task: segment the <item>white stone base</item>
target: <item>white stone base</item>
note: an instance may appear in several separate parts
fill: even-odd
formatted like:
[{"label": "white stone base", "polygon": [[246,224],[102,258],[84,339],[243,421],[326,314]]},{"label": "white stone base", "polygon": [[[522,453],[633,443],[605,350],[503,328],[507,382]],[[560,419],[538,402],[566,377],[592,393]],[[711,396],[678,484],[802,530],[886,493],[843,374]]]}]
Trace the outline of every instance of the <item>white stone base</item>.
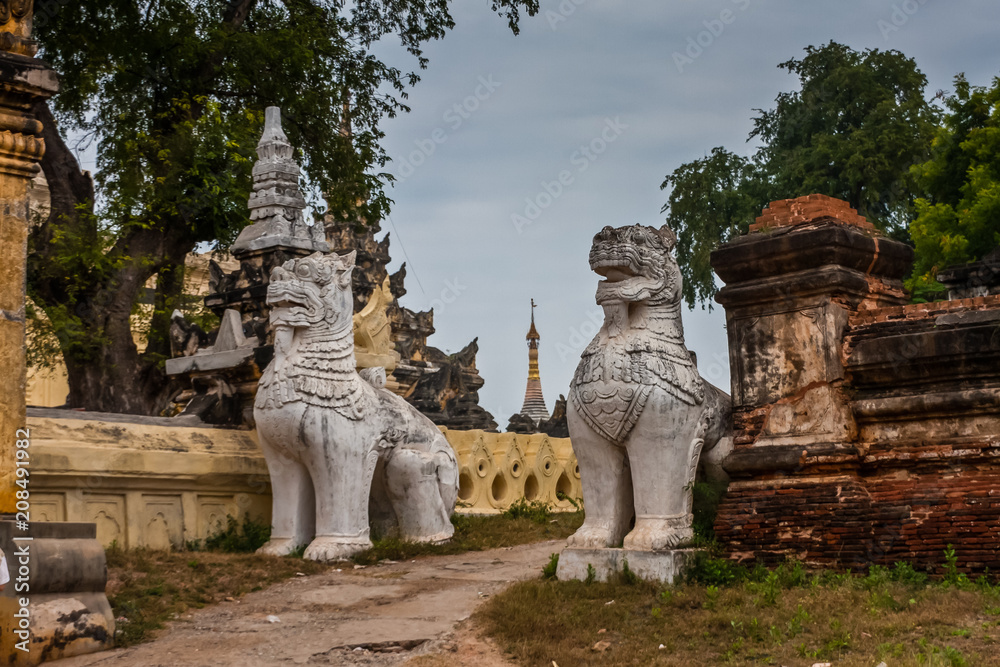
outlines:
[{"label": "white stone base", "polygon": [[588,572],[588,565],[593,566],[596,581],[604,582],[614,573],[623,570],[623,562],[627,559],[629,569],[641,578],[671,584],[682,579],[686,569],[700,549],[683,549],[663,551],[640,551],[617,548],[593,549],[565,548],[559,557],[557,576],[558,580],[586,580]]}]

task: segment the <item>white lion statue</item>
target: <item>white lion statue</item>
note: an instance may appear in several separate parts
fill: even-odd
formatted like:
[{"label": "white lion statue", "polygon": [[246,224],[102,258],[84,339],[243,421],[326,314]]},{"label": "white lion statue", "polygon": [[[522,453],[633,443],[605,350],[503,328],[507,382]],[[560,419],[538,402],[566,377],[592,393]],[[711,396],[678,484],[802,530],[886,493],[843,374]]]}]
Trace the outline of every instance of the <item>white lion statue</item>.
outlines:
[{"label": "white lion statue", "polygon": [[[729,396],[700,377],[693,357],[685,347],[681,317],[681,274],[671,252],[677,239],[671,229],[635,225],[618,228],[606,227],[595,236],[589,258],[592,270],[606,278],[599,283],[596,299],[605,312],[604,325],[583,353],[570,387],[567,417],[571,440],[579,462],[586,515],[585,523],[569,540],[569,547],[602,548],[623,545],[625,549],[652,551],[685,547],[692,539],[692,488],[700,455],[715,447],[719,456],[731,450]],[[714,476],[723,476],[718,457],[712,460]]]},{"label": "white lion statue", "polygon": [[304,557],[320,561],[341,560],[370,547],[369,506],[383,531],[413,541],[438,542],[449,540],[454,530],[450,520],[458,493],[458,468],[454,451],[435,425],[401,398],[385,389],[385,369],[366,369],[359,375],[355,366],[351,281],[356,256],[353,252],[345,256],[316,254],[290,261],[272,271],[267,296],[274,338],[274,357],[260,379],[254,410],[259,440],[268,465],[273,493],[272,536],[259,552],[284,556],[307,544]]}]

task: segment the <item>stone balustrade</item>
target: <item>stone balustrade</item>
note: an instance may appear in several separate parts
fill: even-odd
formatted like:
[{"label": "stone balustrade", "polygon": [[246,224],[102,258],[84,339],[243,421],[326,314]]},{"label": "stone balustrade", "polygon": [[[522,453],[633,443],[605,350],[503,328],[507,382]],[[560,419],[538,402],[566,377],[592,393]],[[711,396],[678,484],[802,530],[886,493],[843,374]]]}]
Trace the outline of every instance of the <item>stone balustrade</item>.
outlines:
[{"label": "stone balustrade", "polygon": [[545,502],[557,511],[573,511],[582,500],[579,466],[568,438],[553,438],[543,434],[488,433],[480,430],[458,431],[444,429],[445,436],[458,455],[460,474],[459,482],[458,511],[479,514],[499,513],[521,498],[530,501]]},{"label": "stone balustrade", "polygon": [[[105,547],[114,542],[123,547],[176,548],[216,533],[229,516],[270,522],[271,494],[267,468],[253,431],[183,425],[182,420],[73,412],[30,408],[27,423],[32,435],[32,494],[31,517],[33,521],[81,521],[97,523],[97,538]],[[456,450],[462,477],[458,512],[498,513],[520,497],[548,502],[556,510],[574,510],[573,502],[558,497],[560,493],[575,500],[582,498],[579,474],[569,440],[539,435],[519,435],[443,429],[447,439]]]}]

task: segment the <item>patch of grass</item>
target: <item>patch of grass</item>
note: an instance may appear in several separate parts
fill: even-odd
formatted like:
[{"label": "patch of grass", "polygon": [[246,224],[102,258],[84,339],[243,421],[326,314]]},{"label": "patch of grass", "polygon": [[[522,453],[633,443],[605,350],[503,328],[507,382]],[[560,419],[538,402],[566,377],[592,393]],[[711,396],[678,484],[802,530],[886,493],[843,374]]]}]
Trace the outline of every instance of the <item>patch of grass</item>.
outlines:
[{"label": "patch of grass", "polygon": [[527,518],[539,524],[545,524],[550,520],[552,513],[550,506],[546,503],[542,501],[529,501],[523,498],[519,498],[500,514],[503,517],[509,519]]},{"label": "patch of grass", "polygon": [[182,551],[172,552],[137,549],[125,550],[113,545],[107,549],[108,578],[107,593],[116,619],[116,646],[129,646],[151,639],[156,630],[162,628],[164,623],[183,614],[189,610],[238,596],[293,576],[298,572],[312,574],[326,570],[328,566],[309,561],[252,554],[237,554],[210,552],[191,553]]},{"label": "patch of grass", "polygon": [[[695,574],[684,584],[667,586],[640,581],[622,571],[608,582],[537,580],[518,583],[487,601],[475,614],[475,622],[521,665],[601,664],[613,667],[631,665],[787,665],[831,661],[840,667],[869,666],[885,661],[893,667],[921,666],[974,667],[993,664],[1000,637],[1000,585],[961,577],[954,553],[950,554],[943,578],[933,581],[904,563],[890,568],[873,566],[864,575],[809,571],[801,563],[790,562],[773,569],[740,567],[706,555],[692,570]],[[592,648],[599,641],[609,641],[612,647],[598,654]]]},{"label": "patch of grass", "polygon": [[583,521],[583,512],[561,513],[551,513],[546,521],[539,523],[536,512],[518,510],[513,513],[506,513],[499,515],[472,515],[454,514],[451,520],[456,529],[452,540],[442,545],[423,544],[388,538],[374,540],[372,548],[355,555],[352,559],[355,563],[369,565],[385,560],[402,561],[425,555],[442,555],[484,550],[542,541],[564,539],[577,530]]}]

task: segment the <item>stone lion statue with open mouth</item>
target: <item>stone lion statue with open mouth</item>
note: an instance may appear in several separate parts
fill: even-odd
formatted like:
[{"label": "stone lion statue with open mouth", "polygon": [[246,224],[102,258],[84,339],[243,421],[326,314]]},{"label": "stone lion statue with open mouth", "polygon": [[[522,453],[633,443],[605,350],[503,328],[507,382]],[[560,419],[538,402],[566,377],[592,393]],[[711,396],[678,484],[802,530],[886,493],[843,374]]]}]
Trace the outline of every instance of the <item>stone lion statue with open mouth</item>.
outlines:
[{"label": "stone lion statue with open mouth", "polygon": [[273,493],[272,536],[259,552],[284,556],[307,544],[304,557],[320,561],[342,560],[370,546],[370,513],[385,533],[413,541],[438,542],[448,540],[455,531],[450,521],[458,493],[458,468],[454,451],[435,425],[400,397],[385,389],[384,368],[355,371],[351,277],[355,264],[354,252],[342,257],[318,253],[290,261],[273,270],[267,292],[271,324],[274,331],[274,357],[260,379],[254,410],[259,440],[268,465]]},{"label": "stone lion statue with open mouth", "polygon": [[567,415],[570,437],[579,462],[586,514],[584,525],[569,539],[569,547],[602,548],[623,544],[625,549],[654,551],[685,546],[692,540],[692,488],[700,456],[714,447],[716,456],[709,458],[715,476],[721,476],[720,457],[731,449],[729,396],[700,377],[692,354],[685,348],[681,315],[681,273],[671,253],[677,239],[670,229],[636,225],[618,228],[606,227],[595,236],[589,258],[591,269],[603,277],[595,297],[605,314],[604,325],[583,353],[571,384]]}]

